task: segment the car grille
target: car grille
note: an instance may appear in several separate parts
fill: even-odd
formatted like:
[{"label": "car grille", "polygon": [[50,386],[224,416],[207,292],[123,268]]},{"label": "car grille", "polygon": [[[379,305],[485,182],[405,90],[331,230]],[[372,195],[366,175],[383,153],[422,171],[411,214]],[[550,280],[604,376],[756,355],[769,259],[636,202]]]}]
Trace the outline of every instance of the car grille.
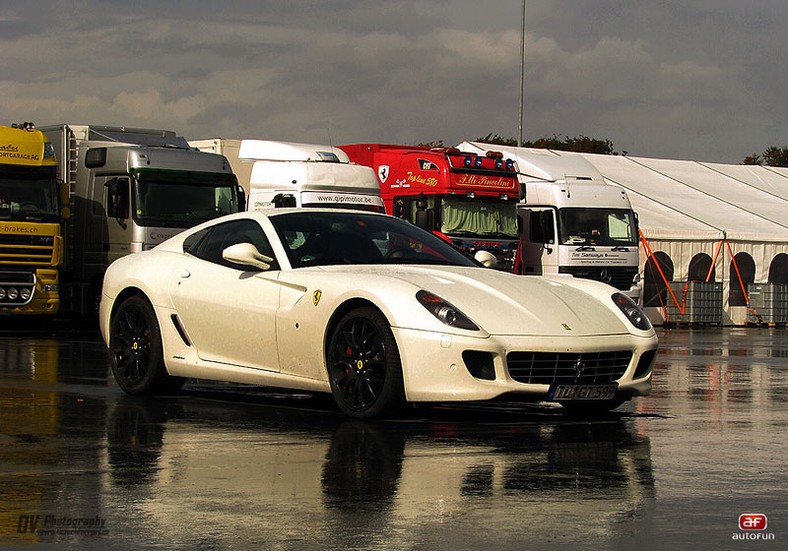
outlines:
[{"label": "car grille", "polygon": [[632,287],[633,280],[638,270],[636,267],[595,266],[592,267],[580,266],[561,266],[558,273],[565,273],[570,274],[577,278],[590,279],[606,283],[620,290],[628,290]]},{"label": "car grille", "polygon": [[622,377],[631,361],[632,351],[615,351],[613,352],[555,353],[541,352],[510,352],[506,357],[509,374],[516,382],[531,384],[574,383],[583,384],[597,384],[613,382]]}]

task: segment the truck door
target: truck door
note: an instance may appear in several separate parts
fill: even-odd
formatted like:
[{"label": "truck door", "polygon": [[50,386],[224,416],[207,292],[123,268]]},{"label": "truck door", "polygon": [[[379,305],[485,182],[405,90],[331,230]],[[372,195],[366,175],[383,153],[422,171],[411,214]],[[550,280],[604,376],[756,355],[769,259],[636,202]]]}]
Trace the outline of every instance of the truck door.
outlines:
[{"label": "truck door", "polygon": [[526,275],[541,275],[558,273],[558,254],[556,242],[557,229],[555,211],[551,208],[530,207],[521,209],[517,212],[523,220],[520,241],[521,256],[523,265],[522,273]]},{"label": "truck door", "polygon": [[106,214],[105,228],[106,232],[105,236],[96,236],[96,240],[103,237],[102,248],[106,251],[107,265],[111,263],[118,258],[130,254],[133,234],[133,223],[131,219],[130,179],[128,176],[96,176],[95,181],[95,193],[102,193]]}]

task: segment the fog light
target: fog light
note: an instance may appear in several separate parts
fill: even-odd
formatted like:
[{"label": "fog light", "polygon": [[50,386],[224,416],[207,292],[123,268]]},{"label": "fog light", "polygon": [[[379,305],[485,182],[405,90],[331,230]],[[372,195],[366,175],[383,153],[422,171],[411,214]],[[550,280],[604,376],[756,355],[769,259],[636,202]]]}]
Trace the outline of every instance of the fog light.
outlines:
[{"label": "fog light", "polygon": [[20,290],[20,297],[23,301],[27,301],[30,299],[31,295],[31,289],[29,288],[24,288]]},{"label": "fog light", "polygon": [[0,300],[2,300],[6,298],[6,292],[5,288],[0,288]]},{"label": "fog light", "polygon": [[13,287],[11,287],[7,289],[7,296],[9,300],[15,300],[17,299],[19,294],[17,289]]}]

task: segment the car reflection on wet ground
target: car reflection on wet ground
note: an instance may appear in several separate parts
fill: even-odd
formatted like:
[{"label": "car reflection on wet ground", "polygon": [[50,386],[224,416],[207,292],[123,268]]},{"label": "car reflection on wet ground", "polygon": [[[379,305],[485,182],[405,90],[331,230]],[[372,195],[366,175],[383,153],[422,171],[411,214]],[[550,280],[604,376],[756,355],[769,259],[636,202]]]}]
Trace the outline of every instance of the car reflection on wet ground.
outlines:
[{"label": "car reflection on wet ground", "polygon": [[[8,331],[0,339],[0,489],[0,544],[9,547],[124,549],[471,549],[590,548],[599,549],[738,548],[742,534],[779,544],[788,539],[784,432],[788,422],[788,330],[737,328],[681,329],[659,330],[661,346],[651,394],[597,419],[568,418],[555,406],[506,404],[424,407],[399,420],[364,422],[346,419],[323,397],[193,380],[178,396],[154,398],[127,397],[113,384],[105,349],[94,332],[60,331],[48,336]],[[738,522],[743,513],[760,513],[769,520],[765,531],[741,531]]]}]

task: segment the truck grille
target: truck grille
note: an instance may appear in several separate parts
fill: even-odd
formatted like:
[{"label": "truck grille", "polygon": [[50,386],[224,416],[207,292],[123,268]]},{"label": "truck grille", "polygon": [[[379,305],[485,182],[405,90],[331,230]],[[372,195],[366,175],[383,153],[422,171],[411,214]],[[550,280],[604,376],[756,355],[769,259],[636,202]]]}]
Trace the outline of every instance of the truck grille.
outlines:
[{"label": "truck grille", "polygon": [[54,243],[54,236],[29,235],[7,234],[0,234],[0,264],[29,265],[34,265],[51,264],[53,255]]},{"label": "truck grille", "polygon": [[613,352],[593,352],[561,353],[537,352],[510,352],[506,357],[509,374],[517,382],[529,384],[576,383],[581,384],[596,384],[613,382],[622,377],[630,363],[632,356],[632,351],[615,351]]},{"label": "truck grille", "polygon": [[633,280],[638,271],[637,267],[595,266],[560,266],[558,272],[573,275],[574,277],[588,279],[604,282],[620,290],[630,290]]}]

